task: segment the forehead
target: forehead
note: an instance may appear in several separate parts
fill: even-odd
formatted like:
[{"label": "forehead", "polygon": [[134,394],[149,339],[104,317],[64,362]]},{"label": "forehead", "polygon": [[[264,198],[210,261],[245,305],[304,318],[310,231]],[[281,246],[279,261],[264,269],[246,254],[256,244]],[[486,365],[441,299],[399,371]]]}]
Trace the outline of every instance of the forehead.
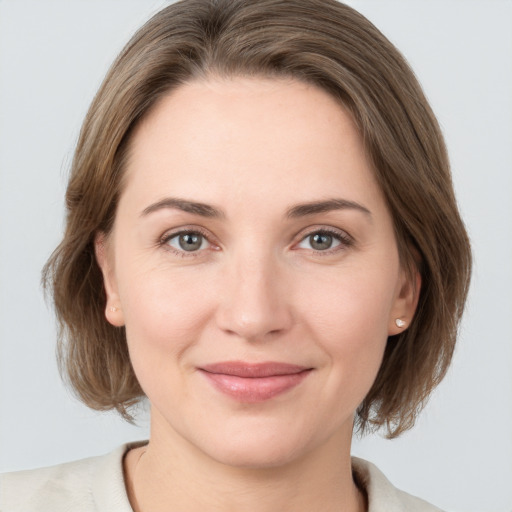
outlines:
[{"label": "forehead", "polygon": [[[333,97],[318,87],[298,81],[278,79],[237,78],[228,80],[214,79],[193,82],[181,86],[162,99],[138,126],[132,139],[127,170],[127,192],[134,190],[152,200],[165,193],[212,202],[233,200],[235,196],[251,194],[268,197],[269,189],[277,196],[297,202],[333,195],[333,187],[338,195],[346,192],[356,196],[380,195],[359,134],[351,117]],[[354,201],[364,197],[352,197]]]}]

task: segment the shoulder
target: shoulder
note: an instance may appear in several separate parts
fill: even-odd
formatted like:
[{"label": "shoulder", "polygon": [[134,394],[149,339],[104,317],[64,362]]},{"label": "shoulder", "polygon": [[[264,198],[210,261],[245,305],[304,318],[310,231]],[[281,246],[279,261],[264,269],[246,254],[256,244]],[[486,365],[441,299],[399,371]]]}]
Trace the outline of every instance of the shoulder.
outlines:
[{"label": "shoulder", "polygon": [[92,477],[94,473],[94,468],[102,457],[91,458],[50,467],[4,474],[0,478],[0,509],[9,512],[22,511],[38,512],[52,508],[56,511],[64,510],[63,506],[79,511],[93,510],[92,485]]},{"label": "shoulder", "polygon": [[0,476],[0,511],[5,512],[68,512],[72,510],[76,512],[108,511],[131,512],[124,483],[122,460],[128,446],[124,445],[109,454],[50,467],[4,474]]},{"label": "shoulder", "polygon": [[419,498],[406,493],[394,487],[381,471],[373,464],[362,459],[352,457],[352,465],[355,478],[359,485],[365,489],[368,496],[368,512],[442,512],[440,509]]}]

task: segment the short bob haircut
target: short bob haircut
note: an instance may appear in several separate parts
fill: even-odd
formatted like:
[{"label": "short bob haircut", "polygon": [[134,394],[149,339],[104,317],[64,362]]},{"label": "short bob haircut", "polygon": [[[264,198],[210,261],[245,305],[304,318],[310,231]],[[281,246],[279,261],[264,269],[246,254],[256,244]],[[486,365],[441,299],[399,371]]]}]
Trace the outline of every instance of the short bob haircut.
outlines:
[{"label": "short bob haircut", "polygon": [[376,381],[357,411],[356,426],[360,432],[386,427],[387,437],[395,437],[413,425],[430,392],[443,379],[452,358],[457,331],[467,294],[471,268],[471,254],[468,238],[456,204],[445,146],[439,125],[410,67],[395,47],[363,15],[335,0],[182,0],[161,10],[134,35],[113,64],[92,103],[82,127],[74,156],[66,198],[67,222],[63,240],[44,267],[43,281],[53,296],[60,329],[58,352],[60,367],[81,400],[91,408],[102,410],[115,408],[128,420],[132,419],[127,409],[144,396],[130,363],[124,328],[115,328],[105,320],[106,298],[102,275],[95,258],[94,243],[96,234],[111,232],[123,183],[123,173],[134,129],[160,99],[183,84],[213,76],[222,78],[245,77],[286,78],[313,84],[331,94],[350,113],[362,137],[377,180],[392,216],[402,266],[410,272],[416,268],[421,272],[422,282],[417,311],[409,329],[389,339]]}]

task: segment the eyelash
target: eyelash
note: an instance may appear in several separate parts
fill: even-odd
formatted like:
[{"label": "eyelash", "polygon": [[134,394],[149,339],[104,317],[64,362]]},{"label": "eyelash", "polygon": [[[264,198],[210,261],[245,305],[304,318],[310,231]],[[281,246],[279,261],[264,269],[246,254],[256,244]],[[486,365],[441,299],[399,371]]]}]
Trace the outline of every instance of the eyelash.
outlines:
[{"label": "eyelash", "polygon": [[183,258],[194,257],[198,257],[203,250],[193,251],[188,251],[180,250],[176,249],[169,244],[170,240],[179,236],[187,234],[192,235],[199,235],[203,237],[206,241],[206,242],[212,246],[215,246],[211,240],[211,235],[204,230],[198,227],[188,228],[182,228],[176,231],[164,234],[160,239],[158,245],[166,250],[171,252],[174,254]]},{"label": "eyelash", "polygon": [[298,243],[301,243],[310,237],[317,234],[320,235],[327,235],[339,242],[339,245],[325,250],[320,250],[310,249],[314,252],[315,256],[328,256],[347,249],[354,245],[354,239],[345,232],[332,228],[321,227],[323,228],[314,228],[310,230],[304,235],[302,235]]},{"label": "eyelash", "polygon": [[[326,235],[331,236],[340,244],[332,248],[321,250],[310,249],[318,256],[327,256],[354,246],[354,239],[349,235],[343,231],[331,228],[322,227],[310,229],[307,233],[301,235],[300,239],[292,245],[296,246],[301,243],[313,235]],[[159,240],[158,245],[163,248],[182,258],[194,257],[198,257],[205,249],[194,251],[179,250],[169,245],[169,241],[184,234],[195,235],[200,235],[210,246],[218,248],[211,240],[211,235],[204,230],[198,227],[190,228],[182,228],[176,231],[164,234]]]}]

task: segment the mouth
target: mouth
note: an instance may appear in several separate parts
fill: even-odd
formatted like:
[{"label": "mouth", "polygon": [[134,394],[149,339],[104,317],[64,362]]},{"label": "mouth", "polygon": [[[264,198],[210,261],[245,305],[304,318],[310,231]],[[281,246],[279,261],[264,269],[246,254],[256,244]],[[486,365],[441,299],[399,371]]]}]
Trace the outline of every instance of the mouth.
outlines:
[{"label": "mouth", "polygon": [[312,368],[285,363],[276,362],[254,363],[239,361],[229,361],[202,366],[198,369],[217,390],[240,402],[249,403],[263,402],[288,391],[297,386],[311,373]]}]

